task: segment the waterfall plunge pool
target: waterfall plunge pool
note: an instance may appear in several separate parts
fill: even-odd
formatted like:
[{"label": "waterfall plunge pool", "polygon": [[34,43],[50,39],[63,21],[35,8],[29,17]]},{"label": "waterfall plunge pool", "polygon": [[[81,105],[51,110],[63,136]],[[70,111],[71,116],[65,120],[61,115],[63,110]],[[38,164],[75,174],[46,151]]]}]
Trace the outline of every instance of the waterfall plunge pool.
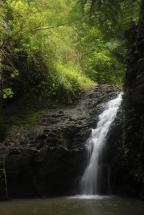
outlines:
[{"label": "waterfall plunge pool", "polygon": [[72,197],[59,198],[47,199],[43,199],[21,200],[14,200],[6,202],[0,202],[0,215],[143,215],[144,213],[144,202],[139,200],[133,199],[122,198],[115,196],[92,196],[96,198],[80,198],[80,196],[76,196]]},{"label": "waterfall plunge pool", "polygon": [[116,98],[106,103],[105,109],[99,117],[99,121],[96,129],[92,133],[91,137],[89,139],[89,147],[88,154],[90,154],[88,165],[85,171],[81,181],[81,195],[75,195],[77,196],[59,198],[43,199],[19,200],[14,200],[6,202],[0,202],[0,215],[62,215],[144,215],[144,202],[136,199],[131,199],[114,196],[110,196],[94,195],[99,193],[99,188],[101,184],[98,183],[99,175],[99,157],[106,142],[106,137],[110,127],[116,115],[122,99],[122,94],[119,94]]}]

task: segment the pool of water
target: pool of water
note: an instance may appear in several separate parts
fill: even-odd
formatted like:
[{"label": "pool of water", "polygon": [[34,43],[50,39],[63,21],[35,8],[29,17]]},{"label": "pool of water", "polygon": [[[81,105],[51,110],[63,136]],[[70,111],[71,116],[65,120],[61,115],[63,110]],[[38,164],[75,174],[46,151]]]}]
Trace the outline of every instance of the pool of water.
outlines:
[{"label": "pool of water", "polygon": [[0,215],[144,215],[144,202],[139,200],[122,198],[118,197],[110,197],[90,196],[77,196],[73,197],[58,198],[48,199],[43,199],[21,200],[16,200],[5,202],[0,202]]}]

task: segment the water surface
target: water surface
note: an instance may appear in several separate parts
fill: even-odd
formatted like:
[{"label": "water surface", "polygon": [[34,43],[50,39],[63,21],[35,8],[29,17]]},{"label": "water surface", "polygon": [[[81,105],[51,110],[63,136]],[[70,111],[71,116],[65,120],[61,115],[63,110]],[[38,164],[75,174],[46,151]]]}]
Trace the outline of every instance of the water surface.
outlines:
[{"label": "water surface", "polygon": [[81,199],[78,195],[77,197],[71,198],[61,198],[47,199],[19,200],[15,200],[7,202],[1,202],[0,205],[0,215],[144,215],[144,202],[139,200],[132,199],[128,199],[116,197],[104,197],[104,198],[96,196],[95,198],[84,198],[84,195]]}]

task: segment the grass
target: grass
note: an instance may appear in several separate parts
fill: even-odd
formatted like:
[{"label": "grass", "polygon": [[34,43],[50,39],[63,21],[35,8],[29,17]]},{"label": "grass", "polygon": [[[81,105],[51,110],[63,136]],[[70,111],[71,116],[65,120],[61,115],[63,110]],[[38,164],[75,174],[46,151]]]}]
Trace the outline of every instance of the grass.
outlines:
[{"label": "grass", "polygon": [[79,90],[83,90],[91,88],[96,85],[96,83],[86,76],[81,70],[78,66],[73,66],[68,64],[64,65],[59,63],[60,64],[56,64],[55,69],[55,75],[57,76],[58,80],[63,87],[68,90],[68,89],[73,91],[77,91],[79,88]]}]

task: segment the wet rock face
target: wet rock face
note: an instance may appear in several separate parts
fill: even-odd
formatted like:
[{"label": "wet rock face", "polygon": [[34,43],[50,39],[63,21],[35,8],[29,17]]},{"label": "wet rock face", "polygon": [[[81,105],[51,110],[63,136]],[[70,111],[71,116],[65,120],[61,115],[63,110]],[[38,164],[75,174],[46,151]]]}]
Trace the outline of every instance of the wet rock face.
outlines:
[{"label": "wet rock face", "polygon": [[9,197],[36,197],[66,195],[74,194],[78,192],[80,178],[86,165],[86,152],[85,143],[91,132],[91,128],[96,126],[98,115],[103,110],[103,104],[111,98],[115,97],[119,90],[109,86],[101,86],[89,91],[83,95],[78,104],[71,106],[61,108],[57,107],[54,109],[48,109],[41,119],[38,125],[33,128],[32,132],[26,128],[21,131],[18,131],[13,138],[7,138],[3,144],[7,150],[7,153],[5,161],[5,166],[6,170],[8,191]]},{"label": "wet rock face", "polygon": [[129,176],[125,179],[131,181],[133,188],[133,193],[137,193],[144,197],[144,17],[141,23],[138,27],[133,27],[129,48],[128,68],[127,69],[125,82],[125,86],[124,107],[123,105],[124,113],[124,146],[125,158],[127,165],[127,176]]},{"label": "wet rock face", "polygon": [[7,187],[6,180],[6,173],[4,168],[0,167],[0,201],[3,201],[8,199]]},{"label": "wet rock face", "polygon": [[24,150],[24,149],[18,152],[14,151],[7,157],[6,166],[8,185],[9,197],[37,197],[54,196],[70,194],[75,191],[77,183],[78,183],[79,176],[83,167],[83,163],[80,161],[85,159],[85,155],[84,151],[82,152],[68,152],[63,149],[59,149],[51,150],[49,149],[38,152],[33,150]]},{"label": "wet rock face", "polygon": [[127,194],[132,196],[138,196],[144,199],[144,21],[138,26],[133,26],[128,34],[129,47],[128,58],[128,64],[125,79],[123,102],[122,106],[115,121],[112,126],[110,131],[108,135],[107,145],[106,160],[109,164],[111,168],[111,188],[114,193],[121,194]]},{"label": "wet rock face", "polygon": [[[110,193],[117,194],[126,194],[125,183],[123,175],[124,176],[125,175],[124,170],[125,170],[124,166],[126,165],[124,158],[123,143],[123,116],[122,105],[121,105],[118,111],[116,119],[113,122],[107,135],[107,139],[106,144],[103,150],[103,156],[101,162],[104,167],[104,174],[101,176],[104,178],[100,180],[102,181],[103,179],[105,180],[104,184],[105,186],[102,193],[105,194],[105,192],[108,188]],[[107,189],[106,188],[107,185]]]}]

